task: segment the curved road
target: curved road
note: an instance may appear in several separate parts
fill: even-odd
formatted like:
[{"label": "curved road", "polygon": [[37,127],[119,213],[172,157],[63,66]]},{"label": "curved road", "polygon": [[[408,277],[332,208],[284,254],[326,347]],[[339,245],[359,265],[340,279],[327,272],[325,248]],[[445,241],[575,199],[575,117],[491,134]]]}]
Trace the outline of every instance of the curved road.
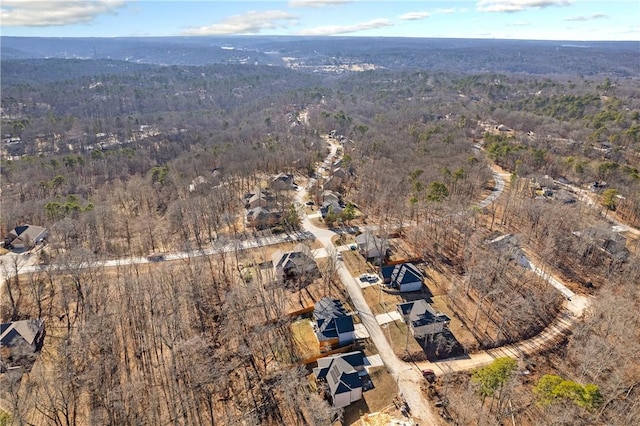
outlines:
[{"label": "curved road", "polygon": [[[560,281],[538,266],[529,261],[529,265],[532,271],[542,277],[564,295],[566,299],[563,310],[556,320],[535,337],[521,342],[469,355],[463,358],[434,362],[421,362],[413,365],[398,359],[366,302],[362,294],[359,284],[342,263],[338,263],[338,273],[385,365],[398,384],[399,389],[410,408],[412,417],[424,424],[440,424],[440,418],[435,416],[430,406],[423,396],[422,389],[424,382],[421,372],[422,368],[432,368],[436,373],[443,374],[476,368],[490,363],[497,358],[505,356],[517,358],[540,351],[564,336],[589,305],[590,299],[575,294]],[[166,260],[175,260],[198,256],[202,256],[247,249],[295,240],[299,241],[313,237],[319,241],[328,253],[332,253],[335,249],[331,238],[336,235],[333,231],[313,225],[307,216],[302,214],[302,224],[306,232],[291,236],[258,237],[250,240],[219,242],[206,249],[164,255]],[[5,255],[0,258],[0,290],[5,280],[17,273],[26,273],[42,271],[48,269],[66,269],[64,265],[34,265],[36,255]],[[149,262],[146,257],[132,257],[120,259],[79,263],[73,268],[106,267]],[[492,203],[502,194],[508,174],[494,168],[495,189],[490,195],[476,205],[486,207]],[[331,146],[330,153],[318,169],[317,174],[322,173],[322,167],[329,167],[339,147],[327,139]],[[302,189],[297,195],[299,203],[303,206],[306,192]],[[639,231],[626,225],[617,223],[635,233]]]},{"label": "curved road", "polygon": [[[417,420],[431,425],[440,423],[440,418],[435,416],[430,406],[423,396],[422,387],[425,381],[420,370],[429,368],[440,374],[473,369],[489,364],[497,358],[506,356],[516,358],[535,353],[556,343],[566,335],[575,322],[589,305],[590,300],[585,297],[577,295],[565,286],[562,282],[528,260],[529,269],[543,278],[564,295],[565,299],[564,308],[557,318],[539,334],[531,339],[474,354],[461,358],[435,362],[421,362],[413,365],[400,360],[395,354],[384,333],[364,298],[359,284],[342,263],[339,263],[338,271],[341,281],[347,290],[360,317],[379,353],[386,367],[396,380],[399,390],[411,409],[411,415]],[[303,214],[302,224],[305,230],[314,235],[329,254],[334,250],[332,237],[337,234],[327,229],[317,227]],[[495,184],[494,191],[476,205],[486,207],[499,198],[505,188],[505,179],[509,174],[496,168],[492,168]],[[337,146],[327,139],[331,147],[331,151],[317,172],[321,173],[322,166],[328,166],[337,151]],[[305,190],[298,192],[298,201],[303,204],[305,197]]]}]

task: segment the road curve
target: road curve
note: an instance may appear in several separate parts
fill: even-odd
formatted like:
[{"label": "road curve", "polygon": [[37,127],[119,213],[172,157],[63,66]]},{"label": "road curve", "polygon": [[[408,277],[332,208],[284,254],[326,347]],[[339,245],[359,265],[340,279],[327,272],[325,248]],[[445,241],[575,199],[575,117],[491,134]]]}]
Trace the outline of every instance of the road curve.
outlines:
[{"label": "road curve", "polygon": [[[422,387],[424,380],[421,373],[421,368],[430,368],[439,374],[468,370],[483,366],[502,356],[517,358],[540,351],[567,333],[591,302],[590,298],[574,294],[561,281],[544,270],[544,266],[536,266],[530,261],[531,270],[540,276],[561,292],[566,299],[563,310],[553,323],[531,339],[458,358],[434,362],[421,362],[413,365],[400,360],[395,354],[364,298],[359,285],[343,264],[339,262],[338,273],[343,284],[347,290],[360,317],[389,372],[393,375],[404,398],[410,406],[412,416],[423,424],[433,425],[441,423],[439,417],[435,416],[430,406],[423,396]],[[330,254],[334,249],[332,239],[335,233],[328,229],[316,227],[304,213],[302,214],[302,225],[305,231],[299,234],[261,237],[239,241],[216,242],[206,249],[165,254],[165,260],[176,260],[199,256],[207,256],[225,252],[248,249],[291,241],[300,241],[310,238],[316,238]],[[0,258],[0,280],[0,291],[5,281],[16,273],[29,273],[50,270],[63,270],[68,267],[60,264],[44,265],[33,265],[36,257],[32,255],[19,259],[17,268],[11,269],[11,258],[6,255]],[[111,267],[133,264],[150,263],[146,257],[131,257],[101,261],[89,261],[74,265],[74,268]],[[504,190],[507,174],[492,167],[495,184],[494,191],[476,205],[484,208],[497,200]],[[327,140],[331,147],[330,152],[318,170],[319,175],[323,166],[328,168],[337,152],[337,145]],[[304,189],[297,193],[299,205],[303,205],[306,193]],[[618,225],[636,234],[640,234],[638,230],[616,221]]]}]

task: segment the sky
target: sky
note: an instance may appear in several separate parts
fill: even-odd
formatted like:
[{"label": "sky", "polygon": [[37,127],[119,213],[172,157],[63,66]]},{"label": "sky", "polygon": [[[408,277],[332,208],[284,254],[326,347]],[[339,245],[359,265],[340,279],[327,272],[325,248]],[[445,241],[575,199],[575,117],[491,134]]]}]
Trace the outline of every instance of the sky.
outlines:
[{"label": "sky", "polygon": [[303,35],[381,37],[474,38],[592,41],[601,40],[623,40],[640,41],[640,0],[504,0],[436,1],[403,0],[397,1],[335,0],[282,0],[278,1],[206,0],[0,0],[0,34],[4,36],[69,37],[192,36],[253,35]]}]

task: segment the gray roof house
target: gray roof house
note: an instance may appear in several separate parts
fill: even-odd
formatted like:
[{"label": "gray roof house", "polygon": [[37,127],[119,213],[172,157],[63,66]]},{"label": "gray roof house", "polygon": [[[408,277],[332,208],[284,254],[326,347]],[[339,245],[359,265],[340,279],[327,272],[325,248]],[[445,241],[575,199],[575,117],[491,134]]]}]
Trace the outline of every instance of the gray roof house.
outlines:
[{"label": "gray roof house", "polygon": [[47,238],[48,233],[46,228],[38,226],[25,224],[16,227],[12,230],[9,233],[4,239],[4,246],[16,250],[28,250],[41,243]]},{"label": "gray roof house", "polygon": [[278,249],[272,256],[272,261],[276,276],[280,279],[289,279],[298,278],[304,276],[311,276],[315,277],[319,271],[316,263],[309,247],[301,243],[295,246],[292,252],[284,252]]},{"label": "gray roof house", "polygon": [[269,209],[258,206],[247,211],[247,224],[257,229],[262,229],[274,226],[279,224],[282,220],[283,216],[282,212],[278,209]]},{"label": "gray roof house", "polygon": [[324,219],[331,210],[335,215],[339,215],[344,211],[345,205],[341,198],[341,195],[333,191],[328,190],[324,190],[322,194],[322,203],[320,209],[321,217]]},{"label": "gray roof house", "polygon": [[323,185],[323,189],[333,191],[340,191],[344,186],[350,175],[347,171],[340,167],[337,167],[332,170],[331,176],[325,181]]},{"label": "gray roof house", "polygon": [[364,232],[356,237],[356,244],[360,253],[366,258],[369,259],[373,258],[386,257],[388,246],[385,241],[371,233],[367,231]]},{"label": "gray roof house", "polygon": [[337,408],[345,407],[362,398],[362,380],[358,371],[363,369],[364,363],[362,352],[359,351],[318,359],[318,367],[313,370],[318,380],[325,380],[328,385],[330,395],[333,406]]},{"label": "gray roof house", "polygon": [[44,342],[45,330],[44,321],[39,318],[36,319],[24,320],[0,324],[0,368],[4,368],[18,366],[26,366],[33,363],[34,359],[33,354],[41,350]]},{"label": "gray roof house", "polygon": [[287,174],[281,173],[273,178],[270,183],[270,187],[275,190],[289,190],[293,189],[294,181],[294,176],[291,174]]},{"label": "gray roof house", "polygon": [[324,190],[322,193],[322,202],[340,203],[342,198],[340,194],[334,191],[328,190]]},{"label": "gray roof house", "polygon": [[626,238],[618,233],[614,233],[608,238],[603,240],[602,247],[606,253],[612,256],[622,256],[626,257],[627,253],[626,246]]},{"label": "gray roof house", "polygon": [[443,332],[450,320],[445,314],[437,312],[423,298],[419,300],[398,304],[397,309],[401,316],[404,322],[408,324],[413,335],[417,338],[422,338],[428,335]]},{"label": "gray roof house", "polygon": [[423,274],[418,270],[416,266],[410,263],[403,263],[395,265],[383,266],[381,271],[383,279],[385,283],[401,292],[417,291],[421,289],[423,284]]},{"label": "gray roof house", "polygon": [[313,316],[316,322],[316,333],[319,343],[325,342],[331,345],[335,343],[342,345],[352,343],[355,338],[355,329],[353,319],[345,310],[340,300],[324,297],[315,303]]},{"label": "gray roof house", "polygon": [[200,175],[193,179],[189,185],[189,192],[193,192],[200,188],[202,188],[208,183],[207,179],[204,176]]},{"label": "gray roof house", "polygon": [[629,253],[626,247],[626,238],[618,232],[615,232],[609,228],[601,227],[592,227],[582,231],[576,231],[572,232],[575,236],[587,238],[596,248],[602,251],[609,256],[623,260],[626,259]]},{"label": "gray roof house", "polygon": [[365,366],[363,351],[354,351],[352,352],[332,355],[317,359],[318,366],[312,370],[318,380],[326,379],[326,377],[329,372],[330,368],[337,359],[341,359],[345,361],[350,365],[358,372],[364,371],[364,364]]},{"label": "gray roof house", "polygon": [[325,201],[320,208],[320,214],[323,219],[331,212],[336,215],[341,215],[344,210],[344,206],[341,202],[329,201]]},{"label": "gray roof house", "polygon": [[248,194],[244,197],[246,201],[245,206],[246,209],[252,209],[257,207],[270,208],[276,207],[277,203],[275,197],[269,192],[265,190],[260,189],[254,193]]}]

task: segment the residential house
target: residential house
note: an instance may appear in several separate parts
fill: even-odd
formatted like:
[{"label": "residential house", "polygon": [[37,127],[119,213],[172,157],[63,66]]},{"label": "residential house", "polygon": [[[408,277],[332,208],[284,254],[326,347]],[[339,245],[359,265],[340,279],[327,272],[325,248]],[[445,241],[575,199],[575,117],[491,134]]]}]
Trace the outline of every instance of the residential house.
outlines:
[{"label": "residential house", "polygon": [[576,203],[577,201],[574,195],[570,192],[564,189],[559,189],[555,194],[554,198],[559,201],[565,204],[569,204]]},{"label": "residential house", "polygon": [[200,175],[193,179],[189,185],[189,192],[193,192],[197,189],[201,188],[208,183],[207,179],[204,176]]},{"label": "residential house", "polygon": [[323,219],[325,218],[330,211],[336,215],[340,215],[344,211],[345,205],[341,198],[340,194],[329,190],[325,190],[322,194],[322,204],[319,210]]},{"label": "residential house", "polygon": [[47,238],[48,234],[46,228],[38,226],[25,224],[15,227],[4,239],[4,246],[16,250],[28,250],[43,242]]},{"label": "residential house", "polygon": [[588,187],[591,192],[597,192],[602,189],[606,188],[608,185],[606,181],[595,181],[591,183],[590,183]]},{"label": "residential house", "polygon": [[423,338],[427,336],[443,332],[451,320],[446,315],[435,311],[430,304],[423,299],[419,300],[398,304],[397,309],[403,320],[409,327],[412,333],[415,338]]},{"label": "residential house", "polygon": [[382,274],[385,284],[396,289],[401,292],[417,291],[421,289],[423,284],[423,274],[418,270],[416,266],[410,263],[404,263],[400,264],[382,267]]},{"label": "residential house", "polygon": [[325,219],[330,212],[337,216],[341,215],[344,210],[345,206],[341,203],[329,202],[323,202],[323,203],[319,210],[322,218]]},{"label": "residential house", "polygon": [[612,256],[625,256],[625,258],[627,254],[626,243],[626,238],[618,233],[612,233],[609,237],[604,239],[602,243],[602,247],[604,251],[608,254]]},{"label": "residential house", "polygon": [[364,358],[362,352],[357,351],[344,354],[335,355],[318,359],[318,367],[313,370],[317,380],[326,382],[327,383],[332,405],[337,408],[345,407],[362,398],[362,381],[360,372],[364,370]]},{"label": "residential house", "polygon": [[281,173],[273,178],[270,183],[270,187],[274,190],[290,190],[294,188],[294,176],[291,174],[287,174]]},{"label": "residential house", "polygon": [[212,185],[216,186],[220,184],[223,178],[222,169],[218,167],[214,167],[216,168],[211,169],[211,179]]},{"label": "residential house", "polygon": [[4,369],[19,366],[30,366],[34,360],[34,354],[41,350],[44,341],[45,331],[44,321],[41,318],[33,319],[0,324],[0,368]]},{"label": "residential house", "polygon": [[325,190],[334,191],[341,191],[344,187],[350,175],[347,171],[340,167],[335,167],[332,171],[331,176],[324,182],[323,187]]},{"label": "residential house", "polygon": [[319,273],[318,268],[309,247],[303,244],[299,244],[290,252],[284,252],[278,249],[272,256],[272,261],[275,273],[278,278],[284,280],[305,277],[316,277]]},{"label": "residential house", "polygon": [[322,202],[325,202],[338,203],[342,202],[342,198],[340,194],[334,191],[328,190],[324,190],[322,193]]},{"label": "residential house", "polygon": [[347,362],[350,366],[361,374],[366,374],[364,367],[365,364],[364,359],[364,354],[360,351],[354,351],[352,352],[336,354],[317,359],[318,366],[313,369],[314,374],[318,380],[325,379],[331,367],[337,359],[341,359]]},{"label": "residential house", "polygon": [[380,258],[386,258],[388,250],[388,244],[383,240],[372,233],[365,231],[365,232],[357,236],[355,241],[359,251],[365,259]]},{"label": "residential house", "polygon": [[625,260],[629,253],[626,247],[626,238],[618,232],[615,232],[608,228],[592,227],[582,231],[574,231],[573,234],[579,237],[585,237],[598,249],[602,251],[609,256]]},{"label": "residential house", "polygon": [[247,220],[247,225],[253,227],[257,229],[263,229],[275,226],[281,223],[283,218],[283,213],[278,209],[267,209],[259,206],[248,210],[246,218]]},{"label": "residential house", "polygon": [[486,240],[484,243],[490,248],[509,255],[512,256],[519,254],[521,252],[519,240],[519,237],[513,234],[504,234],[490,240]]},{"label": "residential house", "polygon": [[353,342],[355,338],[355,329],[352,317],[346,311],[340,300],[324,297],[315,303],[313,316],[316,322],[316,333],[319,343],[324,346],[345,345]]},{"label": "residential house", "polygon": [[255,192],[247,194],[245,196],[245,209],[252,209],[257,207],[270,208],[276,207],[277,205],[275,196],[269,192],[265,190],[260,189]]}]

